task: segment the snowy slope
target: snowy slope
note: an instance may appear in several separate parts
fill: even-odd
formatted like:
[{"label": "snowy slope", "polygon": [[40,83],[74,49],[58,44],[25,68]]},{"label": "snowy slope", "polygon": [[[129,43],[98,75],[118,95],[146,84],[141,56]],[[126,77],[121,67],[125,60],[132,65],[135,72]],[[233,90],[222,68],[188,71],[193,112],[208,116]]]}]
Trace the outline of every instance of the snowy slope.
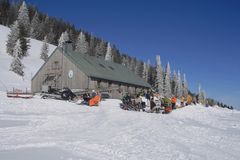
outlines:
[{"label": "snowy slope", "polygon": [[55,100],[45,100],[38,97],[31,99],[13,99],[7,98],[4,92],[0,92],[0,158],[6,160],[24,160],[28,159],[43,160],[57,160],[61,159],[68,160],[74,160],[78,159],[89,160],[105,160],[109,159],[122,160],[138,160],[142,159],[155,160],[204,160],[240,160],[240,112],[238,111],[219,108],[207,108],[200,106],[190,106],[174,111],[170,114],[166,115],[152,113],[124,111],[119,108],[120,100],[109,100],[101,102],[100,107],[90,107],[77,105],[73,103]]},{"label": "snowy slope", "polygon": [[[40,59],[40,55],[42,44],[42,42],[31,38],[30,43],[31,47],[29,50],[29,56],[23,59],[23,63],[25,67],[24,70],[25,74],[24,78],[21,77],[9,70],[10,65],[12,61],[12,57],[7,54],[6,51],[6,47],[7,35],[9,34],[10,30],[9,28],[4,26],[0,25],[0,72],[1,76],[0,81],[0,91],[7,90],[5,89],[11,90],[12,88],[16,88],[23,89],[30,88],[31,82],[31,78],[38,70],[44,62],[44,61]],[[49,45],[49,53],[53,53],[51,52],[57,47],[53,45]]]}]

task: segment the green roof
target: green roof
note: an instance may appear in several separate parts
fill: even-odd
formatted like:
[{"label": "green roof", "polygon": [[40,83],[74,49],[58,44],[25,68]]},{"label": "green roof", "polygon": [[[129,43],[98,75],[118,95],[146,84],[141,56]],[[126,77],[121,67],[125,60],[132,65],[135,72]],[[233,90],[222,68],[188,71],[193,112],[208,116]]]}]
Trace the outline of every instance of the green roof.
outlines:
[{"label": "green roof", "polygon": [[124,66],[121,65],[110,61],[106,61],[103,59],[98,58],[84,54],[72,51],[72,52],[67,51],[67,52],[62,53],[83,72],[88,76],[94,78],[109,80],[122,83],[131,84],[137,86],[145,87],[150,88],[151,86],[141,78]]}]

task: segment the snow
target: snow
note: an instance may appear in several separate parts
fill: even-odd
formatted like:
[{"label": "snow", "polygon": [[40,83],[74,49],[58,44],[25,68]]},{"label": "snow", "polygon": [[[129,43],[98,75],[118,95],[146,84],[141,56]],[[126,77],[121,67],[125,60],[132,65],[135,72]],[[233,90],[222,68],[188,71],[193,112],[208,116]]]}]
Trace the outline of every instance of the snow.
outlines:
[{"label": "snow", "polygon": [[[217,107],[211,107],[207,108],[200,105],[187,107],[175,110],[171,114],[165,115],[161,114],[127,111],[121,110],[119,106],[120,100],[109,99],[101,102],[98,107],[88,107],[65,101],[46,99],[42,99],[37,95],[30,99],[7,98],[5,90],[15,88],[23,89],[30,88],[31,78],[38,70],[44,62],[40,58],[42,42],[31,38],[31,48],[29,51],[29,56],[23,59],[25,76],[23,78],[8,70],[13,59],[6,52],[6,44],[9,28],[0,25],[0,71],[1,75],[0,84],[0,159],[9,160],[28,160],[32,159],[39,160],[43,159],[50,160],[75,160],[79,159],[88,160],[104,160],[108,159],[125,160],[136,160],[140,159],[157,160],[175,159],[182,160],[200,160],[204,159],[219,160],[236,160],[240,159],[240,111],[224,109]],[[57,46],[49,45],[49,53],[51,53]]]},{"label": "snow", "polygon": [[187,107],[175,110],[170,114],[167,115],[141,112],[125,111],[119,108],[120,100],[109,99],[101,102],[98,107],[91,107],[79,105],[71,102],[47,99],[41,99],[38,95],[31,99],[17,99],[7,98],[5,92],[0,92],[0,155],[1,159],[8,160],[43,159],[55,160],[62,159],[71,160],[80,159],[103,160],[110,159],[123,160],[127,159],[131,160],[146,159],[152,160],[171,159],[198,160],[207,159],[236,160],[240,159],[240,111],[224,109],[217,107],[211,107],[207,108],[200,105]]},{"label": "snow", "polygon": [[[0,91],[12,90],[12,88],[24,89],[25,90],[26,88],[30,89],[31,81],[31,79],[34,75],[37,72],[44,62],[44,61],[40,59],[41,48],[43,43],[43,42],[34,39],[30,39],[30,45],[31,47],[28,52],[29,52],[29,56],[24,58],[23,61],[22,61],[25,67],[24,70],[25,75],[23,78],[19,76],[13,72],[9,71],[10,65],[12,61],[12,57],[7,54],[6,51],[6,45],[7,37],[10,31],[11,30],[7,27],[0,25],[0,71],[1,75],[0,84]],[[49,53],[52,53],[56,46],[49,44]]]}]

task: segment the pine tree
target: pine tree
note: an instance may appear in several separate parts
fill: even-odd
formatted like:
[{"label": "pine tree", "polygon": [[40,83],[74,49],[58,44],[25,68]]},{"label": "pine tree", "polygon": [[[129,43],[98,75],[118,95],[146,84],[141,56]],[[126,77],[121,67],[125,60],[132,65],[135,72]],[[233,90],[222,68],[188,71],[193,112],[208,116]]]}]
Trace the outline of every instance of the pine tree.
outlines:
[{"label": "pine tree", "polygon": [[18,14],[18,18],[17,18],[19,25],[19,26],[23,27],[24,35],[25,36],[29,36],[30,26],[29,14],[28,9],[25,2],[24,0],[19,10]]},{"label": "pine tree", "polygon": [[6,25],[8,24],[9,12],[10,8],[10,4],[9,0],[1,0],[0,3],[0,24],[7,26]]},{"label": "pine tree", "polygon": [[53,31],[53,28],[50,28],[50,30],[47,35],[47,43],[54,44],[55,42],[55,37],[56,37]]},{"label": "pine tree", "polygon": [[182,93],[183,95],[182,87],[182,83],[180,71],[178,70],[177,84],[177,97],[181,98],[183,96]]},{"label": "pine tree", "polygon": [[67,31],[66,31],[62,33],[59,39],[58,44],[59,47],[63,47],[63,43],[67,41],[69,41],[69,37]]},{"label": "pine tree", "polygon": [[142,62],[137,60],[136,63],[134,72],[136,72],[134,73],[140,77],[142,77],[143,69],[143,63]]},{"label": "pine tree", "polygon": [[184,72],[183,79],[183,96],[186,97],[187,97],[188,93],[188,86],[186,78],[186,74]]},{"label": "pine tree", "polygon": [[45,39],[43,38],[50,32],[48,31],[52,29],[49,28],[52,28],[51,24],[50,19],[47,15],[45,18],[45,19],[42,20],[41,25],[41,39]]},{"label": "pine tree", "polygon": [[198,102],[202,104],[205,104],[205,94],[203,90],[202,92],[201,86],[199,83],[198,94]]},{"label": "pine tree", "polygon": [[93,35],[90,35],[90,40],[89,45],[88,54],[92,56],[95,56],[95,51],[94,53],[95,49],[95,39]]},{"label": "pine tree", "polygon": [[100,58],[104,57],[104,55],[106,51],[106,47],[104,46],[106,46],[104,41],[102,40],[101,39],[100,43],[98,43],[95,50],[96,54],[96,56]]},{"label": "pine tree", "polygon": [[30,34],[31,38],[40,39],[41,35],[40,29],[39,29],[41,25],[39,18],[38,12],[36,11],[33,18],[31,22],[30,30]]},{"label": "pine tree", "polygon": [[122,61],[121,59],[122,63],[121,64],[126,67],[128,68],[127,64],[128,66],[128,61],[127,54],[122,54]]},{"label": "pine tree", "polygon": [[113,45],[112,50],[112,58],[113,62],[121,64],[121,56],[119,51],[115,45]]},{"label": "pine tree", "polygon": [[149,71],[148,81],[147,82],[156,90],[157,90],[156,85],[156,76],[157,78],[156,68],[152,66],[150,66]]},{"label": "pine tree", "polygon": [[171,91],[171,81],[170,77],[171,75],[171,71],[169,61],[166,68],[166,70],[164,78],[164,95],[169,98],[172,96]]},{"label": "pine tree", "polygon": [[142,78],[146,81],[148,80],[148,73],[147,69],[147,65],[144,61],[143,68]]},{"label": "pine tree", "polygon": [[149,58],[146,64],[144,61],[143,66],[142,78],[147,82],[148,82],[149,76],[149,71],[151,64]]},{"label": "pine tree", "polygon": [[112,61],[112,55],[111,46],[109,42],[108,41],[107,51],[105,56],[105,60],[108,61]]},{"label": "pine tree", "polygon": [[22,52],[19,41],[18,40],[14,48],[14,57],[12,62],[10,66],[10,71],[12,71],[21,76],[24,76],[24,72],[23,70],[24,66],[21,61],[19,56],[23,55],[22,54],[21,52]]},{"label": "pine tree", "polygon": [[[78,40],[79,34],[78,36],[78,32],[75,31],[75,28],[73,24],[69,30],[69,39],[72,43],[72,46],[75,51],[76,47],[76,44]],[[85,34],[84,36],[86,37]],[[85,39],[86,41],[86,38]]]},{"label": "pine tree", "polygon": [[41,53],[40,58],[46,62],[48,58],[49,46],[47,43],[47,37],[45,36],[43,44],[41,51]]},{"label": "pine tree", "polygon": [[177,75],[175,70],[174,70],[171,83],[173,84],[171,84],[172,88],[172,94],[176,96],[177,94]]},{"label": "pine tree", "polygon": [[158,93],[162,95],[164,94],[163,89],[163,78],[164,78],[163,74],[163,70],[161,64],[160,55],[157,55],[156,58],[157,65],[156,68],[156,87],[158,91]]},{"label": "pine tree", "polygon": [[80,33],[77,40],[76,47],[76,51],[81,53],[84,54],[88,52],[88,42],[86,40],[85,36],[83,32],[80,32]]},{"label": "pine tree", "polygon": [[14,23],[17,19],[18,11],[18,6],[15,1],[12,1],[9,11],[8,10],[7,23],[6,22],[7,26],[9,26]]},{"label": "pine tree", "polygon": [[133,72],[135,73],[137,62],[137,61],[136,57],[130,57],[129,55],[129,69]]},{"label": "pine tree", "polygon": [[24,28],[23,26],[19,26],[19,37],[20,45],[22,52],[22,57],[23,57],[28,55],[28,50],[30,47],[30,39],[26,37],[25,33]]},{"label": "pine tree", "polygon": [[11,26],[10,33],[8,36],[8,38],[6,46],[7,53],[12,56],[14,56],[13,51],[14,53],[14,48],[19,37],[19,28],[18,21],[15,21],[13,25]]}]

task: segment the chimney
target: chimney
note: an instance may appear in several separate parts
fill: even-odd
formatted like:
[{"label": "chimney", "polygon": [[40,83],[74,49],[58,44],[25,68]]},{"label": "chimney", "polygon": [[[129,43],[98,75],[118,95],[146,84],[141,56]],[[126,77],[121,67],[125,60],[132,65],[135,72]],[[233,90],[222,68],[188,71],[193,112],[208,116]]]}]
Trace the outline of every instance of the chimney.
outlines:
[{"label": "chimney", "polygon": [[63,51],[66,53],[71,53],[73,50],[72,41],[67,41],[63,42],[62,48],[63,46]]}]

